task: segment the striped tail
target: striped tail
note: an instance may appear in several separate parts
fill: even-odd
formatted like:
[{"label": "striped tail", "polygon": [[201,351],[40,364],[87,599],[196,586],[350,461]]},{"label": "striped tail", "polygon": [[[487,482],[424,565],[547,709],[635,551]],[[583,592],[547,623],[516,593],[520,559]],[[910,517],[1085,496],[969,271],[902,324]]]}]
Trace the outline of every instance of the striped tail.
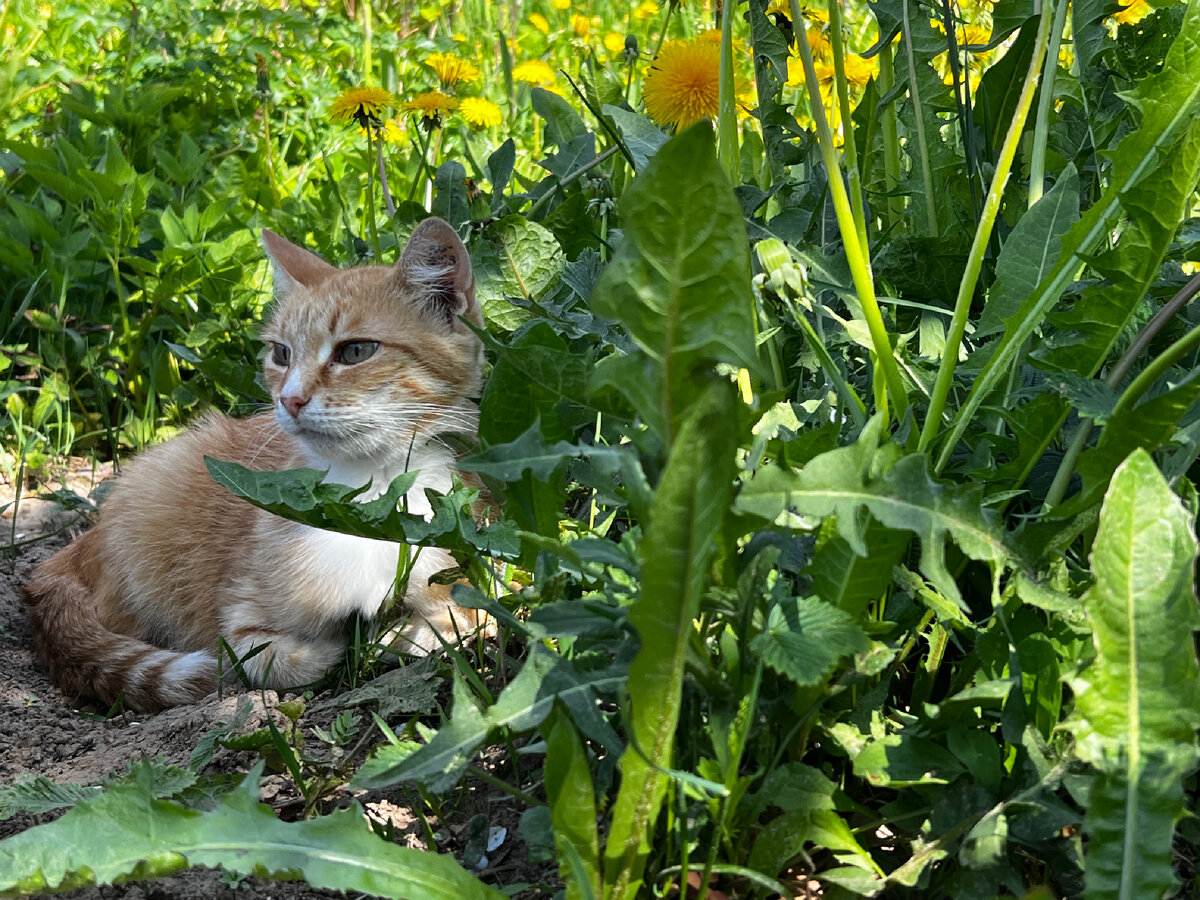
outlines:
[{"label": "striped tail", "polygon": [[150,712],[203,698],[217,688],[217,667],[213,655],[203,652],[182,652],[163,649],[136,638],[112,632],[101,621],[94,598],[94,587],[89,576],[94,532],[88,532],[35,569],[30,581],[21,591],[39,654],[48,666],[51,677],[70,699],[95,698],[111,706],[121,699],[127,709]]}]

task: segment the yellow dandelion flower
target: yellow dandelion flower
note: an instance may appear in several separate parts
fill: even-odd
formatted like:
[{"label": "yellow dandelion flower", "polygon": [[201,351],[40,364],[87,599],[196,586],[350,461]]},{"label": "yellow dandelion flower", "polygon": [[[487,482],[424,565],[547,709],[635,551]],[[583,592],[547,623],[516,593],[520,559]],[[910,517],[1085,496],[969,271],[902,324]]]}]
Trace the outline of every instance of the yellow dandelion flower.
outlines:
[{"label": "yellow dandelion flower", "polygon": [[380,113],[395,106],[395,99],[391,92],[378,87],[359,87],[346,90],[330,104],[329,117],[333,123],[355,121],[363,128],[373,125],[378,127],[381,123]]},{"label": "yellow dandelion flower", "polygon": [[832,59],[832,45],[823,28],[816,26],[809,26],[806,31],[806,37],[809,47],[814,59]]},{"label": "yellow dandelion flower", "polygon": [[425,62],[433,71],[443,85],[451,87],[463,82],[471,82],[478,81],[480,77],[479,69],[471,62],[453,54],[437,52],[430,55]]},{"label": "yellow dandelion flower", "polygon": [[407,133],[403,121],[395,118],[390,118],[384,123],[382,135],[385,142],[392,143],[403,143],[407,138]]},{"label": "yellow dandelion flower", "polygon": [[791,21],[790,0],[771,0],[765,12],[766,16],[771,17],[777,14],[781,15],[790,22]]},{"label": "yellow dandelion flower", "polygon": [[808,22],[827,25],[829,21],[829,17],[828,10],[824,8],[812,7],[813,8],[806,7],[802,9],[802,15]]},{"label": "yellow dandelion flower", "polygon": [[428,131],[441,126],[443,115],[458,109],[459,101],[455,98],[438,91],[430,91],[419,94],[406,102],[403,107],[405,111],[420,116],[422,127]]},{"label": "yellow dandelion flower", "polygon": [[552,82],[556,79],[555,73],[548,63],[540,59],[526,60],[514,67],[512,74],[514,80],[531,84],[542,85]]},{"label": "yellow dandelion flower", "polygon": [[571,17],[571,26],[575,35],[580,38],[586,38],[589,34],[591,22],[587,16],[576,14]]},{"label": "yellow dandelion flower", "polygon": [[644,20],[658,14],[659,10],[659,4],[653,0],[642,0],[635,9],[633,14],[635,19],[640,20]]},{"label": "yellow dandelion flower", "polygon": [[978,25],[967,25],[958,30],[958,41],[960,46],[968,45],[981,47],[987,45],[991,40],[991,32],[990,28]]},{"label": "yellow dandelion flower", "polygon": [[548,34],[550,26],[547,19],[539,13],[536,12],[529,15],[528,20],[536,29],[544,34]]},{"label": "yellow dandelion flower", "polygon": [[551,4],[554,9],[561,12],[569,9],[571,4],[571,0],[551,0]]},{"label": "yellow dandelion flower", "polygon": [[470,126],[476,129],[484,129],[498,125],[502,122],[503,118],[500,108],[492,101],[479,97],[468,97],[462,99],[459,106],[459,111]]},{"label": "yellow dandelion flower", "polygon": [[876,73],[877,65],[874,59],[868,60],[856,54],[847,54],[843,61],[847,84],[859,88],[864,87]]},{"label": "yellow dandelion flower", "polygon": [[1150,14],[1153,10],[1145,0],[1131,0],[1131,2],[1122,2],[1122,10],[1110,18],[1121,25],[1135,24]]},{"label": "yellow dandelion flower", "polygon": [[715,117],[718,110],[720,46],[711,42],[696,39],[667,41],[662,47],[646,76],[643,88],[643,97],[647,114],[657,123],[679,130],[705,117]]},{"label": "yellow dandelion flower", "polygon": [[619,55],[623,52],[625,45],[625,39],[624,35],[615,31],[610,31],[604,35],[603,43],[610,55],[615,56]]}]

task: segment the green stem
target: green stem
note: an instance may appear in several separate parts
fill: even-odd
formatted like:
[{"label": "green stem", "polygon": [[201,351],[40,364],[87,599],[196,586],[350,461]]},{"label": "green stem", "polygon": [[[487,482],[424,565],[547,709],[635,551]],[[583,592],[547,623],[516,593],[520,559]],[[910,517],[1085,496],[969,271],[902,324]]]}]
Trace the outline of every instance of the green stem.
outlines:
[{"label": "green stem", "polygon": [[[558,187],[563,187],[571,183],[593,168],[603,163],[621,150],[619,146],[609,148],[592,160],[571,172],[558,182]],[[524,215],[528,218],[532,218],[535,212],[539,210],[554,194],[555,190],[549,190],[542,194],[538,199]]]},{"label": "green stem", "polygon": [[367,191],[366,215],[368,230],[371,238],[376,260],[381,259],[381,248],[377,230],[374,200],[373,151],[373,141],[370,126],[366,129],[367,141],[366,169],[368,182]]},{"label": "green stem", "polygon": [[1035,123],[1031,156],[1028,207],[1031,208],[1042,197],[1044,188],[1045,159],[1048,140],[1049,118],[1054,101],[1055,80],[1058,66],[1058,57],[1069,3],[1064,0],[1059,0],[1051,35],[1050,52],[1047,53],[1044,66],[1045,70]]},{"label": "green stem", "polygon": [[739,157],[732,38],[732,3],[722,3],[719,79],[718,130],[719,137],[718,154],[722,166],[733,184],[739,183],[740,165]]},{"label": "green stem", "polygon": [[[881,112],[881,121],[884,161],[886,198],[885,219],[888,230],[898,227],[903,222],[904,200],[897,193],[901,179],[900,144],[898,122],[897,101],[893,100]],[[879,52],[879,83],[881,96],[886,96],[892,91],[895,81],[893,45],[889,43]]]},{"label": "green stem", "polygon": [[916,72],[916,64],[912,44],[908,0],[903,0],[903,25],[904,43],[908,70],[909,90],[914,108],[914,119],[918,150],[920,157],[925,198],[924,206],[927,214],[927,226],[929,235],[936,236],[940,234],[939,224],[936,213],[936,205],[927,137],[925,131],[922,106]]},{"label": "green stem", "polygon": [[[1047,46],[1051,21],[1051,8],[1047,5],[1043,11],[1032,57],[1015,112],[996,163],[995,172],[984,205],[982,218],[977,228],[968,257],[966,270],[961,281],[941,363],[918,446],[921,451],[928,448],[940,430],[942,414],[953,382],[953,376],[970,311],[970,307],[986,250],[1037,85],[1040,70]],[[941,472],[953,448],[947,445],[939,458],[934,471]]]},{"label": "green stem", "polygon": [[844,64],[843,25],[841,10],[841,0],[828,0],[831,44],[834,64],[836,93],[839,105],[843,140],[843,161],[846,167],[851,208],[860,244],[864,247],[868,246],[859,164]]},{"label": "green stem", "polygon": [[[1107,376],[1104,384],[1115,391],[1136,361],[1163,327],[1200,291],[1200,273],[1191,279],[1146,325]],[[1200,329],[1196,328],[1172,345],[1141,372],[1120,396],[1110,415],[1110,419],[1122,411],[1131,407],[1167,369],[1190,350]],[[1045,499],[1048,508],[1061,504],[1079,458],[1086,447],[1094,426],[1094,420],[1086,419],[1078,427],[1062,459]]]},{"label": "green stem", "polygon": [[902,417],[908,407],[908,401],[892,351],[890,340],[876,297],[870,265],[868,246],[861,242],[843,181],[830,130],[825,115],[803,17],[797,0],[790,0],[790,9],[796,29],[797,44],[804,68],[812,118],[816,126],[819,148],[827,171],[829,184],[848,263],[870,335],[876,359],[880,364],[897,418]]}]

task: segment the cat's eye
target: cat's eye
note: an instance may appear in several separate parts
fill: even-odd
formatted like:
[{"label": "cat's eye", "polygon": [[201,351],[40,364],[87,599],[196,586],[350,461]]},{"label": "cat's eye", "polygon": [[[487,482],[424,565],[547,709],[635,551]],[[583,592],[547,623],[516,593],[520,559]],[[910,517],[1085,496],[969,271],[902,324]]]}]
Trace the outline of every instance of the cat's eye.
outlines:
[{"label": "cat's eye", "polygon": [[348,365],[360,363],[371,357],[378,349],[379,343],[375,341],[350,341],[339,345],[335,351],[334,357],[337,362]]},{"label": "cat's eye", "polygon": [[272,353],[272,360],[276,365],[285,366],[289,365],[291,353],[289,346],[274,341]]}]

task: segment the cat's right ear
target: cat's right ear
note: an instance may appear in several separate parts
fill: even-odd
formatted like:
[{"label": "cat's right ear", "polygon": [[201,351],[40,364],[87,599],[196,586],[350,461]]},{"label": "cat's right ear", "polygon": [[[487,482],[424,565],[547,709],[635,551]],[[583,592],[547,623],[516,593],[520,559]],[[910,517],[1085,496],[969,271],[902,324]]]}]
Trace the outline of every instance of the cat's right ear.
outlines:
[{"label": "cat's right ear", "polygon": [[283,300],[299,286],[311,288],[316,286],[338,270],[313,253],[288,241],[264,227],[262,231],[262,242],[268,256],[272,263],[276,296]]}]

